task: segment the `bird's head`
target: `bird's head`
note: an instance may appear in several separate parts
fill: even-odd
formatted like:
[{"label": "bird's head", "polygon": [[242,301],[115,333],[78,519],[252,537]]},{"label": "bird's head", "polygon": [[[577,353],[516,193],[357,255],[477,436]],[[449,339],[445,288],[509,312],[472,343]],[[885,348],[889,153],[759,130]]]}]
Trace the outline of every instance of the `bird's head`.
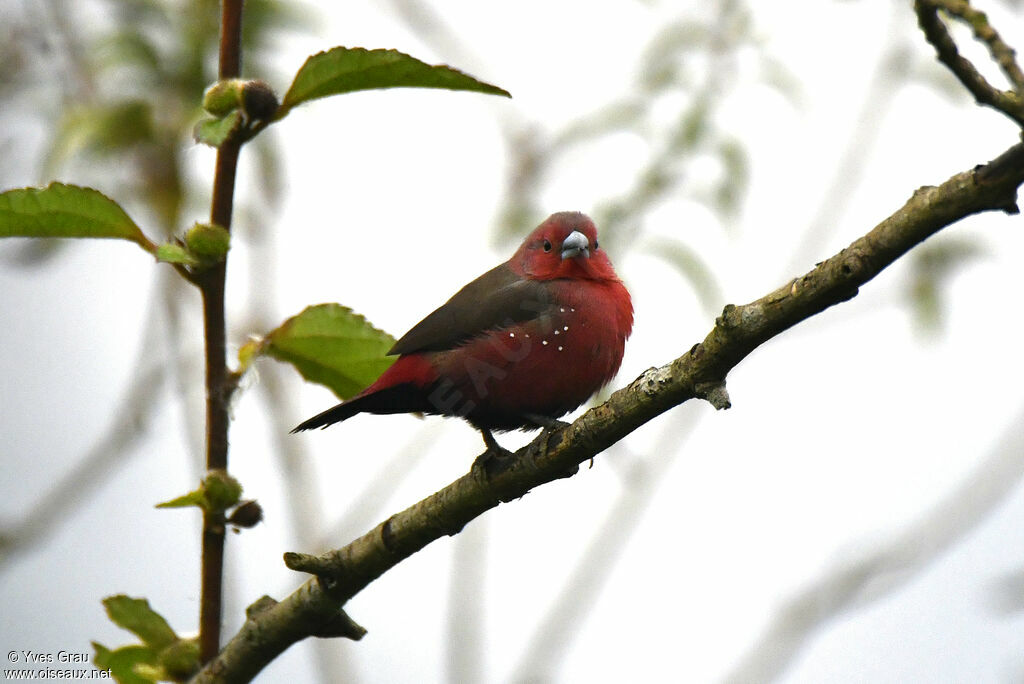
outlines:
[{"label": "bird's head", "polygon": [[550,216],[527,237],[510,261],[510,265],[515,272],[528,278],[542,280],[565,278],[579,278],[600,280],[617,278],[608,256],[599,246],[596,228],[590,218],[580,212],[560,212]]}]

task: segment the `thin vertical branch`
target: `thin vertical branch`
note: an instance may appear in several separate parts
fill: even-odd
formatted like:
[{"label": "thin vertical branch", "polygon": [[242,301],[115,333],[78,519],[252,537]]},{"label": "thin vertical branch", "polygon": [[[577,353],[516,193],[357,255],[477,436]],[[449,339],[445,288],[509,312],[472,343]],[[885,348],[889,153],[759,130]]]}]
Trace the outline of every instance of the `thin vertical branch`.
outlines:
[{"label": "thin vertical branch", "polygon": [[[226,361],[226,327],[224,300],[226,260],[202,274],[198,281],[202,293],[205,343],[206,383],[207,469],[226,469],[228,461],[228,404],[234,382],[230,382]],[[205,512],[203,524],[200,623],[200,657],[202,662],[209,662],[219,652],[222,607],[225,528],[223,514],[219,512]],[[230,229],[236,173],[240,142],[230,140],[218,149],[211,207],[211,223]],[[241,28],[243,0],[223,0],[219,54],[219,75],[221,79],[237,77],[240,73],[241,51]]]},{"label": "thin vertical branch", "polygon": [[220,44],[219,49],[219,79],[225,79],[239,77],[241,70],[241,35],[243,0],[223,0],[222,4]]}]

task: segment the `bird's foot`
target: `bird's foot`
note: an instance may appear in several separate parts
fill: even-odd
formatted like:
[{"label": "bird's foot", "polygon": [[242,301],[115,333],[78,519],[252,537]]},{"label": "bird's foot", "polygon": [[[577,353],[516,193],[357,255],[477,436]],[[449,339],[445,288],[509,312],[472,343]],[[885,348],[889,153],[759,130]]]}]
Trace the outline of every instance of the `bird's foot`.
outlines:
[{"label": "bird's foot", "polygon": [[524,414],[524,418],[535,425],[548,431],[552,431],[567,427],[569,423],[550,417],[537,414]]},{"label": "bird's foot", "polygon": [[551,435],[556,431],[568,427],[569,423],[546,416],[535,414],[525,414],[524,418],[537,426],[542,428],[543,432],[539,437],[543,438],[540,444],[539,456],[542,458],[546,456],[549,446],[549,442]]},{"label": "bird's foot", "polygon": [[[550,446],[550,439],[553,433],[561,429],[568,427],[570,424],[563,421],[545,416],[534,414],[527,414],[523,417],[544,430],[536,439],[539,443],[536,457],[534,456],[533,449],[528,450],[527,457],[531,466],[535,469],[537,468],[536,459],[538,458],[542,460],[546,458]],[[578,466],[574,466],[564,475],[567,477],[574,475],[578,470]]]},{"label": "bird's foot", "polygon": [[487,448],[487,450],[475,459],[471,467],[471,472],[475,474],[482,475],[487,480],[488,470],[493,468],[500,461],[505,461],[514,457],[514,453],[502,447],[496,440],[490,430],[484,429],[480,429],[482,435]]}]

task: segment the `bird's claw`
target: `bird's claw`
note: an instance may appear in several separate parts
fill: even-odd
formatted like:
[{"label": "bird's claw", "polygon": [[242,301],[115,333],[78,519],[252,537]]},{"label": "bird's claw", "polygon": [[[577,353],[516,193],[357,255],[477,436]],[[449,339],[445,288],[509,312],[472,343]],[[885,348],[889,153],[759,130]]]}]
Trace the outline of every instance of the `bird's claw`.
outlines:
[{"label": "bird's claw", "polygon": [[542,428],[547,431],[554,431],[566,427],[570,424],[554,418],[537,414],[525,414],[523,417],[530,422],[537,426]]},{"label": "bird's claw", "polygon": [[[560,420],[539,416],[531,415],[526,417],[543,428],[541,434],[536,438],[535,443],[537,443],[536,456],[534,454],[534,449],[529,449],[526,457],[530,465],[534,470],[539,467],[536,462],[538,458],[544,460],[547,456],[548,452],[551,447],[550,440],[554,433],[564,428],[569,427],[570,424]],[[565,477],[570,477],[574,475],[578,472],[578,465],[574,465],[566,472]]]},{"label": "bird's claw", "polygon": [[490,447],[473,461],[471,468],[472,471],[486,470],[488,465],[498,460],[504,460],[514,457],[514,453],[499,446],[495,447]]},{"label": "bird's claw", "polygon": [[523,418],[543,429],[537,439],[542,439],[539,446],[539,455],[542,459],[546,456],[549,446],[549,439],[553,433],[569,426],[569,423],[550,417],[537,414],[525,414]]},{"label": "bird's claw", "polygon": [[[500,446],[489,430],[480,429],[488,449],[475,459],[471,467],[471,472],[478,477],[485,481],[489,480],[491,475],[502,468],[512,464],[517,454]],[[521,461],[530,469],[535,471],[539,469],[537,459],[545,459],[550,448],[550,438],[556,432],[570,425],[562,421],[542,416],[532,415],[526,415],[526,419],[543,428],[541,434],[537,436],[529,448],[525,450]],[[571,476],[578,471],[578,466],[573,466],[565,476]]]},{"label": "bird's claw", "polygon": [[495,465],[500,461],[507,461],[514,457],[514,453],[502,447],[495,439],[489,430],[481,430],[487,449],[475,459],[471,467],[471,472],[488,480],[489,470],[493,470]]}]

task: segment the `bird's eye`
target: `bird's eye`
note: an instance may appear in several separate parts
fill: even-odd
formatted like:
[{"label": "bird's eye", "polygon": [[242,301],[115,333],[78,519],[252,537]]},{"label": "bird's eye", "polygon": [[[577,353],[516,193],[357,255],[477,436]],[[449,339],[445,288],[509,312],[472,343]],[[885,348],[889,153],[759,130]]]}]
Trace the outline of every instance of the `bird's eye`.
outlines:
[{"label": "bird's eye", "polygon": [[545,253],[550,252],[552,248],[552,244],[549,240],[545,239],[543,243],[543,249]]},{"label": "bird's eye", "polygon": [[595,251],[598,249],[599,245],[598,241],[599,240],[595,239],[594,244],[594,249]]}]

